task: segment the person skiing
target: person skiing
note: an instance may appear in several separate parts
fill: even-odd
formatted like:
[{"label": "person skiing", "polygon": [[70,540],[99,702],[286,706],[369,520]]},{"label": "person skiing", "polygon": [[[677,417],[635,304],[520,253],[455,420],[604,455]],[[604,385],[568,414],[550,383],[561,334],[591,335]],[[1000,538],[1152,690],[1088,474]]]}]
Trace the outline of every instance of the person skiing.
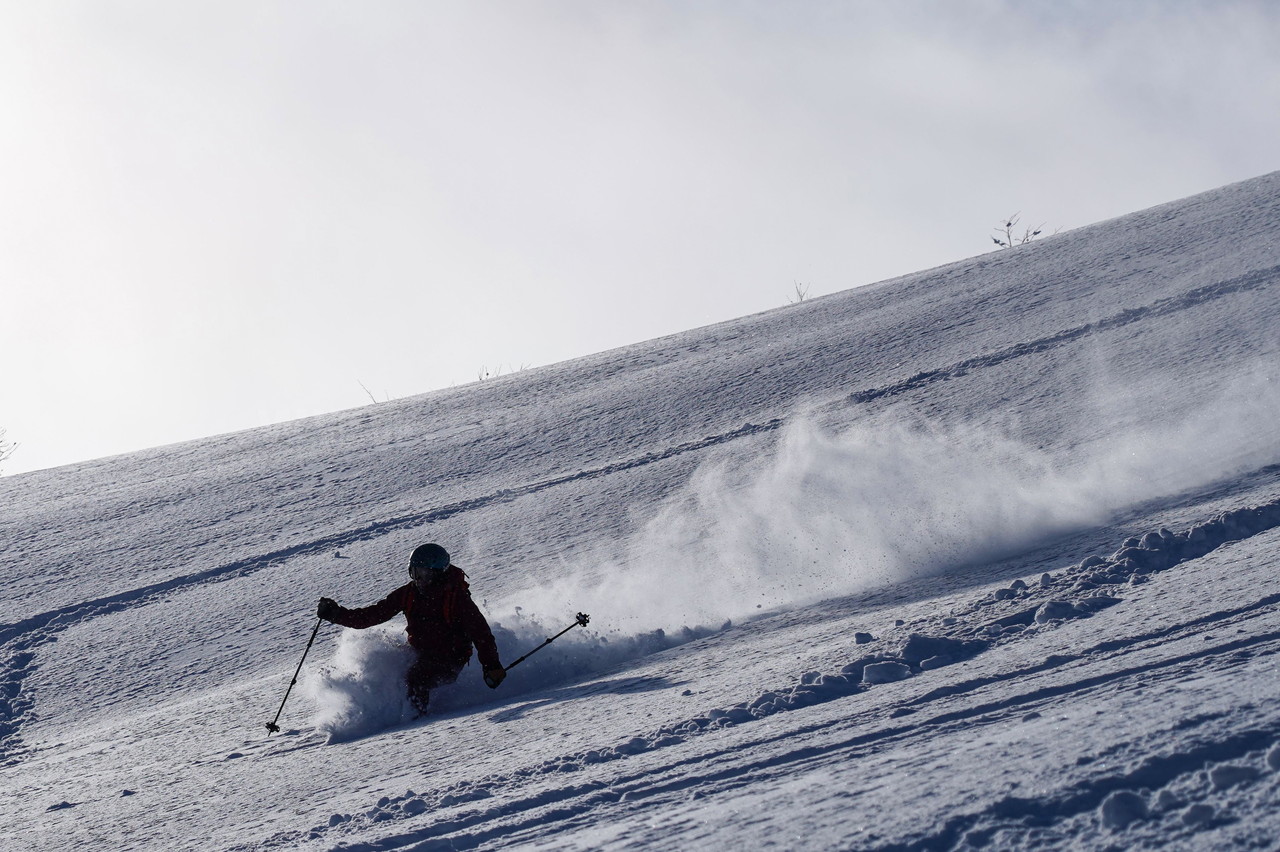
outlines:
[{"label": "person skiing", "polygon": [[346,608],[329,598],[321,597],[317,609],[318,618],[349,628],[364,629],[387,621],[402,611],[406,615],[408,640],[419,656],[406,675],[409,699],[420,716],[427,711],[431,689],[454,682],[470,659],[474,644],[487,686],[497,688],[506,676],[491,629],[471,597],[465,573],[451,562],[449,553],[439,544],[429,543],[416,547],[411,556],[409,566],[410,582],[393,591],[375,605],[359,608]]}]

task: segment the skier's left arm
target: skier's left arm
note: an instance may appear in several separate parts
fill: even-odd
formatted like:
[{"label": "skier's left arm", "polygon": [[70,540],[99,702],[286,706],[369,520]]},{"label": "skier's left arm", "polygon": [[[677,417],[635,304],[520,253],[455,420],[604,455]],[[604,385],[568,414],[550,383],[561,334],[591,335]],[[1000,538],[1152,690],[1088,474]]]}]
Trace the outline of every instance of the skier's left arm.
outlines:
[{"label": "skier's left arm", "polygon": [[494,636],[486,620],[469,593],[463,593],[461,602],[460,613],[466,635],[475,646],[480,664],[486,672],[502,668]]}]

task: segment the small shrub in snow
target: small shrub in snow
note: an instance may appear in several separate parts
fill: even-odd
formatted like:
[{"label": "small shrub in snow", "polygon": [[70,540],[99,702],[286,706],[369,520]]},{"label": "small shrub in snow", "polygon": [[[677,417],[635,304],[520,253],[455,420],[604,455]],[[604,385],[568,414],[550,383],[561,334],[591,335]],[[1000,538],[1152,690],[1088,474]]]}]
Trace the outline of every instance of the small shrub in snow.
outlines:
[{"label": "small shrub in snow", "polygon": [[0,428],[0,463],[2,463],[10,457],[16,449],[18,445],[14,443],[5,441],[4,437],[6,433],[6,429]]},{"label": "small shrub in snow", "polygon": [[509,374],[522,372],[529,368],[529,364],[522,364],[517,368],[513,368],[510,364],[504,365],[500,364],[492,369],[484,365],[479,368],[477,376],[477,380],[482,382],[500,377]]},{"label": "small shrub in snow", "polygon": [[1011,248],[1017,245],[1029,243],[1042,234],[1044,224],[1033,230],[1028,226],[1020,236],[1015,234],[1015,230],[1020,221],[1020,213],[1016,213],[1007,218],[1004,224],[994,229],[998,235],[992,237],[993,243],[1002,248]]}]

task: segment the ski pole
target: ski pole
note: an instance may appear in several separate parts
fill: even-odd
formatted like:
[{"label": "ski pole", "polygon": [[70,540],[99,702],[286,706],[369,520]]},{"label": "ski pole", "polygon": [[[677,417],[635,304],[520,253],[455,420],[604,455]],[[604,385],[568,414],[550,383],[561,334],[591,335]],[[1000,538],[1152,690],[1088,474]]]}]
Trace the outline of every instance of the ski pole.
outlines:
[{"label": "ski pole", "polygon": [[268,737],[272,733],[278,732],[280,729],[277,723],[293,686],[296,685],[298,676],[307,655],[317,635],[323,620],[318,618],[317,623],[312,633],[296,670],[274,719],[270,722],[266,723],[266,727],[268,731]]},{"label": "ski pole", "polygon": [[540,645],[536,647],[504,668],[504,671],[508,671],[526,659],[550,644],[556,639],[563,635],[575,627],[580,626],[584,627],[588,625],[589,621],[589,616],[584,613],[578,613],[575,622],[567,627],[559,633],[547,639]]}]

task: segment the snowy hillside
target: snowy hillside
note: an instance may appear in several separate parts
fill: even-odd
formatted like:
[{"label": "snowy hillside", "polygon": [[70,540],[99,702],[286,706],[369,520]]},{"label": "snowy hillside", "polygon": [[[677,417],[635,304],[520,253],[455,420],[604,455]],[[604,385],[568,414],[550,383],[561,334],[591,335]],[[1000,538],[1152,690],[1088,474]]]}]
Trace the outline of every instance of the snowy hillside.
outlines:
[{"label": "snowy hillside", "polygon": [[[812,849],[1275,848],[1280,842],[1280,366],[1280,172],[1010,250],[592,357],[400,401],[0,481],[3,595],[0,599],[0,847],[7,849]],[[272,738],[265,734],[314,625],[318,597],[367,605],[404,581],[408,552],[431,539],[452,549],[509,662],[587,611],[591,626],[571,631],[489,691],[474,664],[413,723],[402,695],[403,620],[361,632],[324,625]]]}]

